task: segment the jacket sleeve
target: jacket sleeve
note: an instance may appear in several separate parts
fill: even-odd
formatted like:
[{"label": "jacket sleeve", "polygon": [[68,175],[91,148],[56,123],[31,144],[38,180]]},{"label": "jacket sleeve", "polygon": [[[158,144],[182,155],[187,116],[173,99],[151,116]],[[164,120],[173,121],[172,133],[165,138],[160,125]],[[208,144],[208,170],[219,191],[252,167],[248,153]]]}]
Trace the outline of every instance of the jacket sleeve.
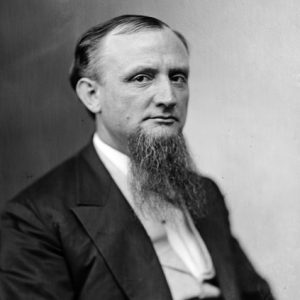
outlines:
[{"label": "jacket sleeve", "polygon": [[58,238],[55,235],[34,210],[29,201],[23,197],[23,198],[8,203],[7,207],[1,217],[0,230],[0,300],[23,299],[38,300],[45,299],[50,300],[61,299],[68,300],[73,298],[73,293],[72,284],[68,270]]},{"label": "jacket sleeve", "polygon": [[275,300],[272,294],[269,286],[265,279],[264,279],[258,274],[241,247],[236,239],[233,236],[232,241],[233,252],[235,259],[235,266],[237,273],[237,277],[239,281],[243,300]]},{"label": "jacket sleeve", "polygon": [[236,271],[240,292],[241,290],[241,296],[243,300],[275,300],[272,294],[269,286],[265,279],[264,279],[259,275],[250,261],[236,238],[232,234],[230,226],[229,215],[228,209],[227,209],[224,198],[216,184],[213,181],[209,180],[208,181],[209,190],[214,194],[214,198],[218,200],[218,210],[223,218],[227,228],[228,233],[230,240],[231,249],[233,257],[234,265]]}]

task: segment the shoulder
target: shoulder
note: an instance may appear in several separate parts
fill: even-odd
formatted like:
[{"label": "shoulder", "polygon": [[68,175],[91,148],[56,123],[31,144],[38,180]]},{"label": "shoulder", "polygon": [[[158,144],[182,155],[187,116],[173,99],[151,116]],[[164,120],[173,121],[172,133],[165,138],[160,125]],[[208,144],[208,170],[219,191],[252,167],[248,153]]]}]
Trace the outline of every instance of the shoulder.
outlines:
[{"label": "shoulder", "polygon": [[216,182],[212,179],[208,177],[202,177],[202,182],[206,197],[206,205],[208,213],[217,216],[221,215],[226,216],[228,215],[228,211],[226,205],[224,196]]},{"label": "shoulder", "polygon": [[203,185],[206,192],[210,197],[218,197],[222,196],[221,192],[218,186],[214,180],[208,177],[204,177],[203,175],[202,179]]},{"label": "shoulder", "polygon": [[43,222],[54,221],[59,218],[59,216],[67,214],[70,207],[74,206],[76,202],[76,195],[78,176],[80,169],[85,168],[85,164],[82,155],[82,150],[76,154],[55,167],[28,187],[15,196],[14,198],[7,202],[2,213],[2,223],[6,220],[17,220],[21,221],[39,219]]},{"label": "shoulder", "polygon": [[13,203],[19,202],[20,203],[28,201],[29,198],[32,201],[44,201],[42,199],[51,198],[53,202],[54,199],[63,197],[66,191],[70,191],[74,188],[76,180],[76,171],[78,163],[78,155],[70,158],[63,162],[59,165],[55,167],[37,180],[14,197],[8,204]]},{"label": "shoulder", "polygon": [[[78,186],[81,182],[81,177],[87,177],[94,172],[91,170],[91,166],[96,165],[95,161],[99,164],[97,160],[101,161],[94,152],[92,143],[91,142],[79,151],[58,165],[53,168],[33,183],[18,194],[10,201],[7,203],[14,202],[19,202],[26,201],[23,199],[30,199],[38,204],[39,202],[43,202],[44,205],[50,197],[52,203],[58,199],[63,200],[64,204],[71,205],[76,201],[75,197],[78,191]],[[98,164],[96,168],[100,168]]]}]

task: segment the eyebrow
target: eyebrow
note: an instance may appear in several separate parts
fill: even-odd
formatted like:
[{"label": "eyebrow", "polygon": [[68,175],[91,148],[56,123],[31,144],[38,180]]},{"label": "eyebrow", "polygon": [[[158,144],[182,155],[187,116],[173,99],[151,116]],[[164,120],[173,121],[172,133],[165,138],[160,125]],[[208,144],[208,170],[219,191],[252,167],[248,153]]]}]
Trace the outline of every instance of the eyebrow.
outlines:
[{"label": "eyebrow", "polygon": [[132,69],[129,73],[130,74],[134,75],[138,73],[150,73],[154,74],[158,73],[158,69],[156,68],[145,66],[139,66],[137,67]]},{"label": "eyebrow", "polygon": [[171,68],[169,72],[169,76],[170,74],[171,76],[177,74],[184,74],[187,78],[189,75],[189,68],[187,67],[184,67],[180,68]]}]

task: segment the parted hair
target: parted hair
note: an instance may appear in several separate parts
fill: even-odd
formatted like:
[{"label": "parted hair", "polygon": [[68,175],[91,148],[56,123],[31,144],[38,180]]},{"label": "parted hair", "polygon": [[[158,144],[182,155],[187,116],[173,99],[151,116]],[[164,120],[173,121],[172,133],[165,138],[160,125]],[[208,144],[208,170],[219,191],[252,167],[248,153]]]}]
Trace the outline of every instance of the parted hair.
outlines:
[{"label": "parted hair", "polygon": [[168,25],[162,21],[153,17],[138,15],[121,15],[91,28],[84,33],[78,41],[75,48],[74,58],[69,75],[70,84],[75,91],[77,83],[81,78],[86,77],[95,80],[100,80],[99,75],[99,63],[100,55],[99,51],[101,48],[101,42],[105,36],[114,30],[118,30],[118,34],[123,34],[136,32],[146,30],[168,28],[174,32],[182,42],[187,50],[189,51],[188,43],[184,36],[176,30],[174,30]]}]

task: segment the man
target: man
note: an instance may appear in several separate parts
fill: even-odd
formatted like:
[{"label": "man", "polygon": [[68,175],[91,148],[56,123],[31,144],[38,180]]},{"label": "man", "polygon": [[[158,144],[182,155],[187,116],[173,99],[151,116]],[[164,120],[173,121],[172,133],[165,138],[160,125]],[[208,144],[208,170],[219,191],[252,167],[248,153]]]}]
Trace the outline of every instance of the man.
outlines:
[{"label": "man", "polygon": [[9,299],[181,299],[273,299],[267,284],[255,271],[230,231],[227,211],[221,193],[213,182],[197,173],[186,148],[182,132],[185,123],[189,96],[188,82],[189,70],[189,49],[184,37],[164,23],[151,17],[126,15],[118,17],[91,29],[82,36],[77,45],[70,80],[79,98],[95,119],[96,131],[90,144],[79,153],[52,171],[23,192],[9,203],[2,217],[0,264],[0,299]]}]

